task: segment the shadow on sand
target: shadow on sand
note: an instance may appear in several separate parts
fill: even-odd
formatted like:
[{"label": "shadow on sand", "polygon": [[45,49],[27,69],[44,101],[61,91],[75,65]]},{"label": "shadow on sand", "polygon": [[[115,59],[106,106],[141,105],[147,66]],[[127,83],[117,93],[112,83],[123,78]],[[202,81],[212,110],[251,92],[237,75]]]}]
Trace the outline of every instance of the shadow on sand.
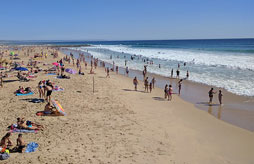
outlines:
[{"label": "shadow on sand", "polygon": [[210,104],[209,102],[198,102],[195,104],[199,105],[210,106],[220,106],[220,104],[212,104],[214,103]]},{"label": "shadow on sand", "polygon": [[166,101],[166,99],[162,97],[151,97],[155,100],[160,101]]},{"label": "shadow on sand", "polygon": [[3,80],[4,83],[9,83],[17,81],[20,81],[18,80]]},{"label": "shadow on sand", "polygon": [[141,91],[137,90],[137,91],[129,89],[123,89],[121,90],[128,91],[139,92],[144,93],[148,93],[144,91]]},{"label": "shadow on sand", "polygon": [[33,103],[42,103],[46,100],[42,99],[32,98],[29,98],[25,99],[19,99],[21,100]]}]

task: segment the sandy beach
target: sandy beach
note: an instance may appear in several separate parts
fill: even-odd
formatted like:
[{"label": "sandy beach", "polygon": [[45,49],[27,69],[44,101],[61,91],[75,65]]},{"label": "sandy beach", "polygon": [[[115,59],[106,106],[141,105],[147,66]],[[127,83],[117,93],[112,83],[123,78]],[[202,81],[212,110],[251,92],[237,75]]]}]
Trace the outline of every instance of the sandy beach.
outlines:
[{"label": "sandy beach", "polygon": [[[39,144],[38,149],[32,153],[11,153],[9,159],[0,163],[74,163],[128,163],[191,164],[254,164],[254,133],[217,119],[205,111],[200,110],[192,104],[183,100],[180,96],[173,95],[173,101],[168,101],[163,98],[163,90],[157,87],[150,93],[145,93],[144,90],[143,82],[139,80],[138,91],[134,91],[134,87],[130,78],[110,72],[110,78],[106,78],[106,74],[103,68],[98,67],[95,71],[96,74],[89,74],[90,66],[85,70],[82,62],[82,68],[86,75],[70,75],[71,79],[57,79],[56,76],[47,75],[43,72],[39,72],[33,81],[25,82],[21,82],[15,77],[4,78],[4,86],[0,90],[0,125],[1,129],[0,134],[1,137],[7,133],[6,128],[10,125],[15,123],[17,117],[22,117],[45,126],[44,130],[36,133],[24,133],[23,137],[26,143],[31,142],[35,142]],[[52,99],[58,100],[67,114],[66,116],[53,117],[49,116],[37,116],[36,112],[43,110],[46,103],[33,103],[29,101],[35,98],[39,98],[37,91],[38,81],[50,79],[56,85],[63,87],[65,91],[57,92],[53,92]],[[27,63],[29,59],[34,53],[42,51],[49,54],[53,51],[51,48],[41,47],[33,47],[34,51],[30,53],[30,56],[25,55],[26,49],[17,51],[21,59],[16,61]],[[65,55],[58,52],[59,56],[56,60],[50,55],[46,58],[38,60],[40,62],[39,66],[44,69],[51,67],[51,63],[55,62]],[[15,96],[14,93],[19,86],[27,87],[29,86],[36,91],[34,95],[24,96]],[[12,133],[11,140],[15,143],[18,133]],[[67,63],[65,63],[66,68],[72,68],[77,69]],[[95,80],[95,91],[93,94],[93,77]]]}]

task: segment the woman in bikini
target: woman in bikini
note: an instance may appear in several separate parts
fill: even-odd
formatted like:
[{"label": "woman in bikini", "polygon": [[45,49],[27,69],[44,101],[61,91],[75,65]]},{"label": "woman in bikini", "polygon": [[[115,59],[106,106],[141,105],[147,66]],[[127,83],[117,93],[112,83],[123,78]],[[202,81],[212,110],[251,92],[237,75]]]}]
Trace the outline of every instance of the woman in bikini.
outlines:
[{"label": "woman in bikini", "polygon": [[43,84],[41,80],[38,84],[39,97],[41,98],[45,98],[44,97]]}]

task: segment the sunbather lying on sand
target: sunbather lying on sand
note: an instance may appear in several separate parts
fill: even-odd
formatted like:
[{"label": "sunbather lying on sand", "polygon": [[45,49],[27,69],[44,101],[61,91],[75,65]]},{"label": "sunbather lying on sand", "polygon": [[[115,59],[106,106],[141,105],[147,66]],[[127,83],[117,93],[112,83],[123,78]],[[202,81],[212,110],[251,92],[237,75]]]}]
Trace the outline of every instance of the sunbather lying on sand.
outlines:
[{"label": "sunbather lying on sand", "polygon": [[32,126],[40,128],[44,128],[42,125],[35,123],[31,121],[25,120],[25,118],[17,118],[17,125],[22,124],[22,122],[26,122],[27,125],[31,124]]},{"label": "sunbather lying on sand", "polygon": [[17,124],[18,124],[18,128],[22,129],[33,130],[41,130],[42,128],[43,127],[34,126],[36,125],[33,126],[31,122],[23,120],[22,118]]},{"label": "sunbather lying on sand", "polygon": [[26,87],[25,90],[23,87],[19,86],[19,89],[14,92],[17,93],[26,94],[32,92],[31,88],[30,87]]}]

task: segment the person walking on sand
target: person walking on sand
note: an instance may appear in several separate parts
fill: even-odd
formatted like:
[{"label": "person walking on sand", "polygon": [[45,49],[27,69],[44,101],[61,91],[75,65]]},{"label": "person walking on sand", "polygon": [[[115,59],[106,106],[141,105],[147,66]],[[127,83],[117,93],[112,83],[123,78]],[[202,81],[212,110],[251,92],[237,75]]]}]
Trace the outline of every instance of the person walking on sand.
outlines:
[{"label": "person walking on sand", "polygon": [[212,104],[213,96],[213,95],[217,93],[213,91],[215,90],[213,89],[212,87],[208,93],[209,95],[209,104],[211,105]]},{"label": "person walking on sand", "polygon": [[147,77],[144,82],[145,88],[145,92],[148,92],[148,88],[149,82],[148,81],[148,77]]},{"label": "person walking on sand", "polygon": [[164,96],[166,100],[168,97],[168,85],[166,83],[164,90]]},{"label": "person walking on sand", "polygon": [[223,95],[221,90],[219,90],[218,99],[221,106],[222,104],[222,99]]},{"label": "person walking on sand", "polygon": [[172,85],[169,85],[168,94],[168,101],[171,101],[172,99],[173,90]]},{"label": "person walking on sand", "polygon": [[155,83],[156,81],[154,77],[152,79],[152,87],[154,90]]},{"label": "person walking on sand", "polygon": [[173,78],[173,72],[174,70],[172,68],[171,73],[171,78]]},{"label": "person walking on sand", "polygon": [[107,67],[106,71],[107,73],[106,78],[110,78],[109,72],[109,68]]},{"label": "person walking on sand", "polygon": [[135,91],[137,91],[137,87],[138,83],[137,77],[134,77],[133,82],[135,89]]},{"label": "person walking on sand", "polygon": [[184,80],[181,79],[178,83],[178,93],[180,96],[181,91],[182,81]]}]

